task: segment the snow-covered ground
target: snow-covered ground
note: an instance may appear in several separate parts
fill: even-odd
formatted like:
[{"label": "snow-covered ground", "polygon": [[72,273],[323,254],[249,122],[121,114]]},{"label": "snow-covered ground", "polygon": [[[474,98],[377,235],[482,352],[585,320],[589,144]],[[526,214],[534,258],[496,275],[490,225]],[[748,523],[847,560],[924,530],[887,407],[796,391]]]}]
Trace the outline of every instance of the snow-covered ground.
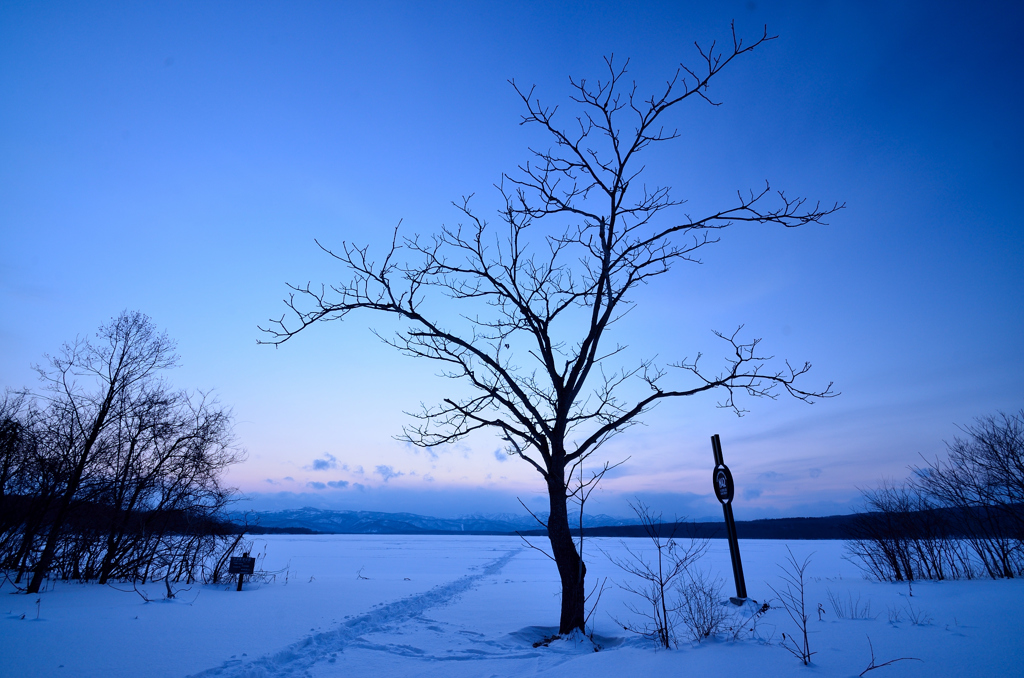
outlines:
[{"label": "snow-covered ground", "polygon": [[[340,536],[272,536],[256,538],[264,570],[285,570],[270,583],[248,584],[240,594],[231,587],[194,586],[165,601],[163,583],[143,587],[148,603],[131,588],[57,583],[39,596],[4,595],[0,604],[0,676],[145,676],[459,676],[577,675],[599,677],[707,675],[857,677],[870,663],[869,639],[878,665],[898,657],[916,657],[866,673],[871,677],[1024,676],[1024,581],[917,582],[909,595],[908,585],[871,582],[843,554],[842,542],[795,542],[788,544],[799,561],[811,555],[806,592],[813,665],[804,667],[777,643],[797,630],[783,609],[772,609],[738,641],[724,637],[666,651],[624,631],[613,619],[631,620],[625,605],[631,596],[617,587],[606,590],[592,619],[598,650],[586,640],[562,640],[535,649],[533,644],[556,631],[559,588],[553,562],[513,537],[428,537]],[[767,584],[780,588],[780,565],[787,557],[785,542],[747,541],[741,543],[748,593],[761,602],[775,598]],[[619,539],[587,540],[588,582],[606,577],[621,582],[627,577],[596,550],[625,555]],[[732,588],[727,542],[718,540],[700,564],[726,581],[725,594]],[[829,591],[849,607],[871,605],[868,619],[838,619],[828,598]],[[643,540],[628,540],[632,548],[646,548]]]}]

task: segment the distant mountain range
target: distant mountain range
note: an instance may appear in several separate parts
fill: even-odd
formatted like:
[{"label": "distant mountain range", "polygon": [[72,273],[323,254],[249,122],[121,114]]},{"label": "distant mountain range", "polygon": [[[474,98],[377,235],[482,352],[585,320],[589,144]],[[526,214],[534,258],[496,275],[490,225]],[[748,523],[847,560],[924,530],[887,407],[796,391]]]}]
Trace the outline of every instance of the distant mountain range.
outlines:
[{"label": "distant mountain range", "polygon": [[[443,519],[408,513],[392,513],[361,511],[336,511],[307,507],[300,509],[247,514],[248,527],[244,531],[253,534],[288,533],[297,534],[392,534],[396,535],[441,534],[507,535],[516,533],[542,535],[546,533],[534,517],[512,514],[475,515],[452,519]],[[853,516],[831,516],[822,518],[792,518],[746,521],[737,521],[737,532],[741,539],[842,539]],[[637,537],[644,536],[643,528],[633,521],[600,514],[592,515],[584,514],[584,531],[591,536]],[[698,523],[661,524],[661,530],[666,534],[675,529],[678,535],[725,539],[725,527],[723,522],[702,522]],[[246,518],[243,514],[234,514],[231,519],[240,527]],[[570,525],[579,525],[579,516],[570,517]],[[546,513],[537,515],[542,521],[548,517]]]}]

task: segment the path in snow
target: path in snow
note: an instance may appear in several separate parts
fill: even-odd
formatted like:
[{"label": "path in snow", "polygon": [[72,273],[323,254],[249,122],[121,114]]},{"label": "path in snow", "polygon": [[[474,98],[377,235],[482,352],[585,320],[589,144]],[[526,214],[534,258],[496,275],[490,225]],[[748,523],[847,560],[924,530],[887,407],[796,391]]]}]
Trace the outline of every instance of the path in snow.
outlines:
[{"label": "path in snow", "polygon": [[[423,656],[423,651],[411,646],[378,644],[364,638],[371,634],[389,634],[413,621],[432,630],[433,621],[421,617],[426,610],[448,604],[461,594],[478,585],[483,578],[498,574],[522,549],[510,551],[484,566],[480,573],[464,576],[450,583],[437,586],[424,593],[382,605],[371,611],[343,622],[332,630],[310,635],[276,653],[245,663],[239,660],[231,660],[218,667],[195,674],[193,678],[218,676],[228,678],[271,678],[310,675],[309,669],[320,662],[334,663],[338,654],[349,648],[382,650],[391,654]],[[461,653],[449,654],[442,658],[451,659],[478,657],[481,651],[466,647],[467,656],[459,657]]]}]

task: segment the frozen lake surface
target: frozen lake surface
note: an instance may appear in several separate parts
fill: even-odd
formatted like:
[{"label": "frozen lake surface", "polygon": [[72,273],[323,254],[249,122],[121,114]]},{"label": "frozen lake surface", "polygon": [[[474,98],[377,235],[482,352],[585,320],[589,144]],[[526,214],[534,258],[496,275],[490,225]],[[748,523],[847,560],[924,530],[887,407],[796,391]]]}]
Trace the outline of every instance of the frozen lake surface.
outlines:
[{"label": "frozen lake surface", "polygon": [[[625,603],[644,603],[614,585],[605,591],[591,619],[596,647],[585,639],[560,640],[537,648],[533,644],[558,630],[559,584],[553,562],[515,537],[330,535],[255,537],[257,553],[265,555],[258,569],[279,572],[271,582],[247,584],[240,594],[231,586],[182,586],[174,600],[165,600],[163,582],[139,588],[153,602],[146,602],[128,585],[56,583],[39,596],[15,595],[6,583],[0,605],[0,674],[6,676],[149,677],[216,676],[446,676],[579,675],[597,677],[708,675],[849,677],[859,675],[870,663],[869,637],[877,664],[899,657],[916,657],[868,672],[870,677],[1024,676],[1024,582],[1017,580],[914,583],[911,598],[908,585],[868,582],[855,564],[845,559],[842,541],[789,542],[798,561],[810,556],[806,594],[813,665],[804,667],[778,643],[797,630],[784,609],[773,608],[735,641],[728,633],[696,645],[683,639],[678,649],[666,650],[624,630],[616,621],[636,621]],[[779,590],[787,543],[779,541],[741,541],[748,594],[761,602],[779,603],[769,584]],[[623,583],[630,579],[598,550],[620,557],[626,554],[620,539],[587,539],[588,588],[600,579]],[[733,592],[727,541],[715,540],[699,566],[725,581],[724,596]],[[828,593],[852,607],[871,608],[865,619],[837,618]],[[631,538],[630,548],[650,551],[650,542]]]}]

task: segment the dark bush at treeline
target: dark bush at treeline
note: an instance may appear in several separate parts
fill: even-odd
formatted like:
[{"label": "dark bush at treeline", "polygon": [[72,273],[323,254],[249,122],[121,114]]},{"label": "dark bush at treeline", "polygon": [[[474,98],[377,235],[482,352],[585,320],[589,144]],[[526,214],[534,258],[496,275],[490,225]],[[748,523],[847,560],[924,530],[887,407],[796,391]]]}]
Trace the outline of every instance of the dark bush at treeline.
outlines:
[{"label": "dark bush at treeline", "polygon": [[876,489],[864,491],[864,512],[856,516],[849,526],[849,551],[860,559],[870,573],[881,580],[954,579],[983,577],[1008,578],[1024,576],[1024,410],[1015,413],[977,419],[975,424],[962,429],[966,436],[947,444],[947,456],[911,469],[911,477],[901,482],[885,481]]}]

